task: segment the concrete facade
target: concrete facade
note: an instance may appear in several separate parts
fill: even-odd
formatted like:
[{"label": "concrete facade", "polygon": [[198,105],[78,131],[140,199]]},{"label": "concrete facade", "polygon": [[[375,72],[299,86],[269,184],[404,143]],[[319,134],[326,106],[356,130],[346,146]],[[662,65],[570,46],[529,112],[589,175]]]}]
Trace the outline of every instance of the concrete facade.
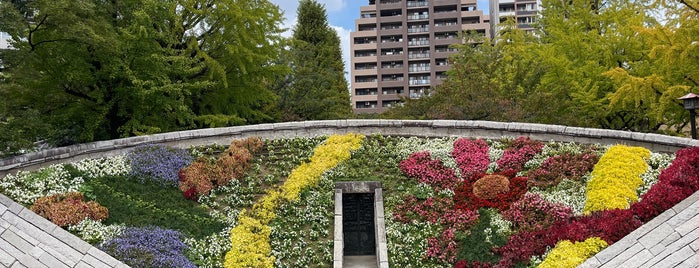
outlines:
[{"label": "concrete facade", "polygon": [[473,31],[485,37],[490,37],[489,17],[477,9],[476,0],[369,0],[367,5],[360,8],[359,18],[355,20],[355,30],[350,33],[352,104],[355,113],[380,113],[401,103],[401,97],[418,98],[427,93],[430,88],[440,83],[446,76],[445,72],[449,69],[449,56],[457,51],[449,45],[463,43],[459,35],[462,31]]}]

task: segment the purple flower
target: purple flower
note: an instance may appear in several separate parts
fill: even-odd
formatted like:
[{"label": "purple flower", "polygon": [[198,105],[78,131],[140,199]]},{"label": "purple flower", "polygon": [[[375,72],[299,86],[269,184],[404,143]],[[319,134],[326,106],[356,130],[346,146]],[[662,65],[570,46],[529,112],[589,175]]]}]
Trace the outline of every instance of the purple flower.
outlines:
[{"label": "purple flower", "polygon": [[173,148],[160,145],[144,145],[136,148],[127,155],[129,163],[131,167],[131,175],[139,178],[143,181],[148,180],[152,180],[166,186],[178,186],[178,171],[193,162],[194,158],[186,150]]},{"label": "purple flower", "polygon": [[181,241],[182,234],[177,231],[155,227],[129,227],[119,236],[100,244],[99,248],[130,266],[135,268],[144,267],[167,267],[180,268],[197,267],[184,255],[188,247]]}]

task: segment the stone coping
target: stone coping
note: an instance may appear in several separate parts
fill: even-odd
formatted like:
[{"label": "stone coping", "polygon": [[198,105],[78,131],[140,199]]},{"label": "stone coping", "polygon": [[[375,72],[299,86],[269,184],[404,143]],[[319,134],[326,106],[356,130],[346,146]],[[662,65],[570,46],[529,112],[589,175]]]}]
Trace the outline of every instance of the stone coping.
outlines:
[{"label": "stone coping", "polygon": [[79,144],[30,153],[8,158],[0,159],[0,177],[10,173],[25,169],[35,169],[52,164],[78,161],[82,159],[111,156],[125,153],[131,148],[145,144],[161,144],[181,148],[187,148],[191,146],[215,144],[229,144],[232,140],[255,136],[271,139],[301,137],[310,137],[334,134],[359,133],[367,135],[376,134],[392,136],[493,138],[527,136],[535,140],[549,141],[609,144],[623,144],[645,147],[653,151],[664,152],[673,152],[681,148],[699,145],[699,141],[686,138],[647,133],[634,132],[526,123],[447,120],[380,120],[338,120],[291,122],[191,130],[158,134]]},{"label": "stone coping", "polygon": [[90,267],[111,267],[124,268],[129,267],[120,261],[103,252],[65,230],[17,203],[0,193],[0,267],[60,268],[67,267],[83,268]]}]

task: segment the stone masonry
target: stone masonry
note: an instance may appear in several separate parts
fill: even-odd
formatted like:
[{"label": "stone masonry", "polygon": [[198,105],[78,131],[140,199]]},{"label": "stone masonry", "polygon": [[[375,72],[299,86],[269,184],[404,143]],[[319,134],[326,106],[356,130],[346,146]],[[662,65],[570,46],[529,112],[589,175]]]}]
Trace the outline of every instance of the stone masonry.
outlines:
[{"label": "stone masonry", "polygon": [[8,198],[0,193],[0,266],[15,268],[21,267],[38,268],[64,268],[73,267],[77,268],[98,267],[129,267],[124,264],[63,229]]}]

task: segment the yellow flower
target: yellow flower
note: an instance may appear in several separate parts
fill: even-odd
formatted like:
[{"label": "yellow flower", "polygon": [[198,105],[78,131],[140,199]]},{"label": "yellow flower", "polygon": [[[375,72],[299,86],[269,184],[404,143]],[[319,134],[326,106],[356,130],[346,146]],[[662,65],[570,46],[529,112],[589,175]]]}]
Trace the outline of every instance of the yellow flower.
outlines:
[{"label": "yellow flower", "polygon": [[638,201],[637,188],[643,183],[641,175],[646,172],[648,166],[645,160],[650,157],[650,151],[641,147],[633,147],[622,145],[616,145],[609,148],[609,150],[603,155],[595,166],[591,174],[592,177],[587,184],[586,191],[586,201],[584,211],[585,215],[595,211],[607,210],[619,208],[624,209],[628,208],[632,202]]},{"label": "yellow flower", "polygon": [[564,240],[557,243],[556,245],[546,257],[546,259],[537,268],[557,268],[576,267],[587,259],[608,246],[609,245],[605,241],[598,237],[591,237],[582,242],[576,242],[574,243],[568,240]]}]

